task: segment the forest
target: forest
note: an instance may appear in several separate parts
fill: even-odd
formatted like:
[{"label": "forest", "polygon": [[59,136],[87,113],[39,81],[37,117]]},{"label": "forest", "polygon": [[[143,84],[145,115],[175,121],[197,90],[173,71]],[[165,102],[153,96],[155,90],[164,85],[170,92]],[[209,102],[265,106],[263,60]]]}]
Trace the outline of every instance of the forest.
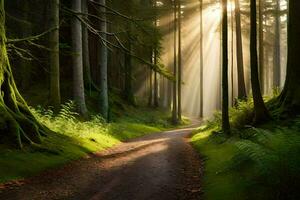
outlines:
[{"label": "forest", "polygon": [[260,200],[300,200],[300,56],[300,0],[294,0],[46,0],[0,0],[0,200],[52,200],[56,199],[101,200]]}]

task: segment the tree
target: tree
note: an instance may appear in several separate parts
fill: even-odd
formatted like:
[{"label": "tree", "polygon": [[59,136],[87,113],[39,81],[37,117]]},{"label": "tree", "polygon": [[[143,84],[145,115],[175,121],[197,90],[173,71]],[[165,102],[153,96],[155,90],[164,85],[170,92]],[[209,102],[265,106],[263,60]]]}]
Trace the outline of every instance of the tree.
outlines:
[{"label": "tree", "polygon": [[[92,84],[91,71],[90,64],[90,60],[89,55],[90,57],[89,46],[89,38],[88,29],[86,24],[83,24],[82,31],[82,37],[83,55],[83,68],[84,70],[85,84],[88,89],[91,94]],[[88,16],[87,16],[89,12],[88,13],[88,8],[87,1],[89,0],[82,0],[82,11],[84,14],[84,18],[86,21],[87,23]]]},{"label": "tree", "polygon": [[222,129],[224,133],[229,134],[230,132],[229,113],[228,86],[228,20],[228,16],[227,11],[228,13],[227,4],[227,0],[222,0],[222,16],[223,14],[222,21],[222,58],[223,56],[222,63]]},{"label": "tree", "polygon": [[[148,102],[148,106],[150,107],[152,106],[153,96],[153,73],[151,67],[149,70],[149,91]],[[151,59],[150,62],[154,62],[152,60],[152,52],[150,58]]]},{"label": "tree", "polygon": [[39,123],[34,117],[22,96],[20,94],[16,86],[12,72],[7,53],[6,44],[5,25],[5,21],[4,0],[0,0],[0,46],[1,50],[0,55],[0,89],[1,93],[0,100],[0,140],[8,141],[13,144],[17,143],[17,144],[21,149],[23,147],[23,143],[27,143],[31,144],[40,143],[42,140],[41,136],[46,134],[50,131]]},{"label": "tree", "polygon": [[[156,71],[154,71],[154,107],[159,107],[159,89],[158,72]],[[154,64],[155,66],[159,63],[157,63],[158,55],[158,50],[156,46],[153,50],[153,56]],[[157,16],[155,16],[154,22],[154,26],[157,27]],[[157,1],[155,0],[154,3],[154,8],[157,9]]]},{"label": "tree", "polygon": [[273,87],[280,87],[281,83],[280,84],[281,80],[281,55],[280,34],[281,29],[280,14],[280,0],[276,0],[275,11],[275,25],[274,44],[274,48],[273,67]]},{"label": "tree", "polygon": [[266,107],[263,100],[260,87],[258,68],[257,44],[257,32],[256,11],[256,0],[251,0],[250,3],[250,8],[251,6],[250,13],[251,17],[250,18],[250,29],[251,27],[250,36],[250,51],[251,73],[251,82],[253,95],[254,105],[254,122],[255,124],[262,123],[268,120],[269,120],[270,116]]},{"label": "tree", "polygon": [[265,0],[259,0],[259,66],[260,76],[261,90],[263,94],[265,89],[264,81],[265,83],[264,76],[265,78],[266,71],[264,63],[265,59],[264,50],[264,22],[263,24],[264,8],[265,4],[264,3]]},{"label": "tree", "polygon": [[203,74],[204,68],[203,59],[204,61],[203,52],[203,0],[199,0],[199,6],[200,24],[200,29],[199,33],[200,41],[200,47],[199,51],[200,55],[200,89],[200,118],[203,118],[203,98],[204,82],[204,78]]},{"label": "tree", "polygon": [[[86,107],[84,90],[83,71],[82,47],[82,25],[80,21],[77,17],[78,16],[73,16],[71,24],[72,42],[72,48],[73,54],[72,58],[73,64],[73,95],[77,108],[77,112],[84,117],[86,117],[88,112]],[[81,5],[81,0],[73,0],[72,3],[72,10],[75,12],[80,13],[82,12]]]},{"label": "tree", "polygon": [[238,99],[242,100],[246,98],[247,97],[246,90],[244,74],[244,68],[243,49],[242,39],[241,24],[240,4],[240,0],[235,0],[235,10],[236,30],[236,55],[237,65],[237,69],[238,77],[237,75],[238,83]]},{"label": "tree", "polygon": [[100,104],[101,114],[104,119],[108,119],[108,112],[109,108],[108,99],[108,83],[107,68],[107,64],[108,60],[107,59],[108,54],[107,45],[107,41],[106,43],[107,38],[106,34],[107,34],[106,12],[106,8],[103,6],[106,6],[106,0],[99,0],[99,4],[104,5],[100,7],[99,11],[101,12],[100,14],[102,21],[99,22],[99,29],[101,37],[101,43],[99,46],[99,52],[100,56],[99,60],[100,74]]},{"label": "tree", "polygon": [[59,111],[61,102],[60,89],[60,75],[59,54],[59,0],[51,0],[50,3],[50,28],[55,28],[54,30],[50,32],[49,40],[50,48],[50,101],[50,105],[52,105],[53,106],[55,111]]},{"label": "tree", "polygon": [[286,80],[284,88],[281,94],[278,99],[278,105],[281,109],[281,114],[296,115],[300,114],[300,78],[299,80],[300,72],[300,61],[299,57],[300,39],[299,34],[300,36],[300,14],[299,10],[300,6],[300,1],[296,0],[290,0],[289,3],[288,38],[288,52],[287,71]]},{"label": "tree", "polygon": [[177,8],[178,20],[177,19],[178,25],[178,84],[177,88],[178,92],[178,104],[177,108],[178,116],[178,120],[181,121],[182,119],[181,101],[181,93],[182,75],[182,62],[181,45],[182,45],[181,40],[181,3],[180,1],[182,0],[177,0],[178,2]]},{"label": "tree", "polygon": [[[154,107],[157,107],[155,108],[159,107],[159,98],[158,96],[159,92],[159,88],[158,73],[157,71],[154,71]],[[157,61],[157,49],[155,48],[153,52],[154,65],[156,66],[158,64]]]},{"label": "tree", "polygon": [[173,29],[174,35],[173,34],[174,40],[174,42],[173,40],[174,45],[173,54],[174,52],[173,69],[173,75],[175,78],[175,80],[173,82],[173,95],[172,112],[172,120],[174,124],[178,123],[177,112],[177,4],[175,0],[173,2],[173,12],[174,18],[173,25],[174,31]]}]

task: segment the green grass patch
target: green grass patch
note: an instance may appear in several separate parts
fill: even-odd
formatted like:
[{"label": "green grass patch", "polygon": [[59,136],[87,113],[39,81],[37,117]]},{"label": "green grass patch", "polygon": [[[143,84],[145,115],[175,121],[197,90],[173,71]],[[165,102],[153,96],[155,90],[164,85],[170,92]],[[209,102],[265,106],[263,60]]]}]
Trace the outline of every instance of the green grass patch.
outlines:
[{"label": "green grass patch", "polygon": [[204,162],[204,172],[203,183],[205,199],[212,200],[237,199],[238,200],[253,199],[257,200],[276,199],[300,199],[299,191],[300,179],[300,117],[288,122],[274,121],[257,128],[247,125],[248,119],[251,114],[251,103],[245,102],[242,107],[238,107],[230,113],[231,117],[231,124],[233,128],[233,134],[229,137],[219,132],[219,116],[213,121],[198,129],[192,139],[192,143],[196,149],[202,155]]},{"label": "green grass patch", "polygon": [[99,116],[92,116],[89,121],[81,121],[77,119],[77,115],[73,110],[73,105],[71,102],[64,105],[62,109],[58,115],[54,115],[51,110],[45,110],[41,108],[33,109],[35,116],[44,124],[56,133],[43,138],[42,148],[28,147],[22,150],[18,150],[4,145],[0,145],[0,182],[6,182],[10,180],[19,179],[34,175],[46,169],[56,167],[64,164],[69,161],[79,159],[87,154],[108,148],[128,139],[139,137],[151,133],[158,132],[175,127],[169,121],[170,114],[164,111],[158,110],[153,111],[148,108],[127,108],[126,113],[123,117],[119,117],[113,122],[108,124]]}]

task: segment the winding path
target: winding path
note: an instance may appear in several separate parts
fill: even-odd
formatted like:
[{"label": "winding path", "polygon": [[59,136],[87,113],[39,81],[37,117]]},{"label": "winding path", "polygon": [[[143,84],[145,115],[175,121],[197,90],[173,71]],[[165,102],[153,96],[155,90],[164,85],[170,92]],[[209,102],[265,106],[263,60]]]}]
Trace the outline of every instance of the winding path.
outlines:
[{"label": "winding path", "polygon": [[123,143],[115,147],[80,160],[71,163],[61,168],[55,170],[51,170],[40,175],[29,179],[8,189],[4,189],[0,190],[0,200],[53,200],[55,199],[96,200],[192,200],[201,199],[201,188],[200,181],[202,170],[199,157],[187,141],[190,133],[194,128],[185,128],[177,130],[163,132],[146,136]]}]

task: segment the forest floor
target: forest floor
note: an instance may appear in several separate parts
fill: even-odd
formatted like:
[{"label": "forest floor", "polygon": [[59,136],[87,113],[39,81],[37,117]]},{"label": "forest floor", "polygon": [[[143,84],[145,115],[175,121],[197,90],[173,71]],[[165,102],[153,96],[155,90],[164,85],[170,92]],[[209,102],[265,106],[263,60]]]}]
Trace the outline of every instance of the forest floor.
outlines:
[{"label": "forest floor", "polygon": [[17,200],[18,199],[27,200],[41,199],[45,200],[50,199],[86,199],[125,200],[139,200],[146,199],[157,200],[187,199],[189,200],[200,199],[202,194],[200,178],[202,171],[202,164],[197,153],[194,150],[189,143],[189,137],[191,133],[199,123],[194,121],[192,125],[186,128],[178,129],[149,135],[134,139],[129,140],[115,147],[98,153],[92,154],[78,161],[71,162],[63,167],[56,169],[49,170],[37,176],[21,181],[17,181],[5,184],[0,187],[0,199],[10,200],[11,199]]}]

